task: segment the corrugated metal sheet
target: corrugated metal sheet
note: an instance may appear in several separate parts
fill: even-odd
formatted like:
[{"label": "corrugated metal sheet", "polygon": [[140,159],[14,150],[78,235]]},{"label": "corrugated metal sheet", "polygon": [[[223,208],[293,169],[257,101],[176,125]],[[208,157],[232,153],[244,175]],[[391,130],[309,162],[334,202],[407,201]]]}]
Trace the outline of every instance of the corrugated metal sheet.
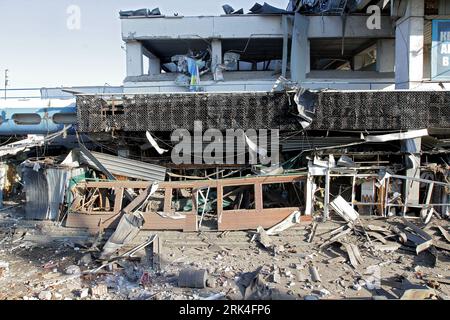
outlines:
[{"label": "corrugated metal sheet", "polygon": [[45,174],[47,179],[48,189],[48,206],[47,219],[52,220],[56,220],[58,216],[60,209],[61,204],[63,204],[66,187],[68,179],[70,176],[70,170],[59,168],[49,168],[45,170]]},{"label": "corrugated metal sheet", "polygon": [[[304,136],[302,137],[289,137],[291,138],[279,137],[279,144],[280,148],[283,152],[309,150],[316,148],[339,146],[362,141],[359,137],[324,137]],[[233,150],[238,154],[244,153],[248,152],[248,147],[244,139],[238,138],[239,143],[235,141]],[[177,144],[177,148],[194,151],[193,142],[187,143],[182,141]],[[271,152],[270,143],[270,135],[266,140],[265,138],[266,145],[262,145],[267,151]],[[224,154],[226,153],[228,145],[227,146],[226,140],[222,146]],[[203,150],[206,148],[207,144],[203,143]],[[253,137],[251,141],[256,141]]]},{"label": "corrugated metal sheet", "polygon": [[64,202],[64,198],[69,181],[74,175],[78,175],[85,169],[64,167],[40,165],[39,169],[34,170],[34,162],[28,161],[22,165],[22,175],[24,183],[26,198],[25,210],[27,219],[36,220],[57,220],[61,206]]},{"label": "corrugated metal sheet", "polygon": [[47,180],[42,170],[37,171],[33,170],[33,167],[25,166],[24,165],[22,177],[23,179],[26,198],[26,203],[25,208],[26,218],[32,220],[45,220],[47,216],[49,200],[48,195],[48,189],[49,191]]},{"label": "corrugated metal sheet", "polygon": [[328,147],[338,146],[361,141],[361,139],[354,137],[320,137],[306,136],[304,137],[296,137],[285,140],[280,143],[283,152],[294,151],[311,150],[309,149]]},{"label": "corrugated metal sheet", "polygon": [[[129,159],[91,151],[92,155],[110,172],[115,175],[125,176],[132,178],[150,181],[165,181],[166,168],[161,166]],[[98,170],[95,164],[90,160],[80,151],[80,162],[88,165]]]}]

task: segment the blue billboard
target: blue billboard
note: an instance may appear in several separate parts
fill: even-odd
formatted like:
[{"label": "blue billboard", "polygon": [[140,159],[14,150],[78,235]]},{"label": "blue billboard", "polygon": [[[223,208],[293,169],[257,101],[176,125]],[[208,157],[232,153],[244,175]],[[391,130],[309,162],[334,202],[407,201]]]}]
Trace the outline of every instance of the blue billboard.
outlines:
[{"label": "blue billboard", "polygon": [[438,19],[432,21],[432,38],[431,61],[431,76],[432,80],[438,80],[443,79],[450,80],[450,19]]}]

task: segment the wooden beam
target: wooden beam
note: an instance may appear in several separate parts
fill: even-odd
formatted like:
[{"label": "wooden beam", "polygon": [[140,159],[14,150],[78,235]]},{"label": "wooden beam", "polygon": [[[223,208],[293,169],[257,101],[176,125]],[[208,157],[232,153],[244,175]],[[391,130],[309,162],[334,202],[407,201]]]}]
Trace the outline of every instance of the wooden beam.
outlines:
[{"label": "wooden beam", "polygon": [[[216,188],[219,182],[224,186],[232,186],[249,185],[257,183],[265,184],[280,183],[285,183],[301,181],[306,179],[306,174],[299,175],[266,176],[253,177],[235,178],[216,180],[181,181],[167,181],[158,183],[160,189],[169,187],[174,189],[187,188],[205,188],[207,187]],[[111,188],[118,187],[138,189],[142,189],[146,188],[152,184],[152,182],[146,181],[82,181],[76,185],[80,187],[97,188]]]},{"label": "wooden beam", "polygon": [[254,186],[254,192],[255,200],[254,198],[255,204],[255,210],[258,212],[262,212],[263,208],[263,201],[262,188],[262,184],[260,183],[256,183]]},{"label": "wooden beam", "polygon": [[165,188],[164,199],[164,204],[163,208],[164,212],[169,213],[173,211],[172,208],[172,188],[168,187],[169,188]]},{"label": "wooden beam", "polygon": [[[66,223],[66,227],[71,228],[86,228],[90,232],[94,234],[98,232],[101,229],[115,229],[122,215],[112,213],[94,214],[89,215],[70,212],[67,217]],[[193,232],[197,231],[197,215],[190,212],[179,212],[187,217],[183,219],[174,219],[161,217],[159,214],[152,212],[143,212],[144,221],[143,230],[181,230],[187,232]]]}]

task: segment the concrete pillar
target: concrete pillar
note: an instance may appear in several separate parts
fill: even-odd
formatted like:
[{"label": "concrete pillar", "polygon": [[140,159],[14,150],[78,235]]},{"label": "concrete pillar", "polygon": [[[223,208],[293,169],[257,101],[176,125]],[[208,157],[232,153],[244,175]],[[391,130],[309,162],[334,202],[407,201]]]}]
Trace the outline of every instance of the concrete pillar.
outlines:
[{"label": "concrete pillar", "polygon": [[405,15],[396,22],[395,43],[395,73],[396,89],[409,89],[417,86],[423,81],[423,52],[424,38],[423,34],[424,24],[424,0],[409,0],[406,9]]},{"label": "concrete pillar", "polygon": [[127,76],[141,76],[143,73],[143,47],[141,43],[137,41],[130,41],[126,43],[126,66]]},{"label": "concrete pillar", "polygon": [[395,39],[382,39],[377,41],[377,45],[376,46],[377,50],[376,61],[376,70],[379,72],[394,72],[395,58]]},{"label": "concrete pillar", "polygon": [[[408,168],[405,173],[407,177],[420,178],[420,168],[419,170],[420,162],[421,138],[415,138],[413,139],[407,139],[402,141],[402,151],[409,153],[405,158],[405,163]],[[404,196],[405,200],[410,204],[418,204],[419,202],[420,188],[420,184],[421,183],[409,180],[405,180],[404,185]],[[405,206],[404,212],[406,212],[406,208]]]},{"label": "concrete pillar", "polygon": [[147,56],[149,60],[149,67],[148,74],[151,75],[157,75],[161,73],[161,66],[160,59],[154,55],[152,54],[151,54]]},{"label": "concrete pillar", "polygon": [[290,30],[289,24],[293,24],[292,23],[290,18],[292,17],[283,14],[282,19],[283,36],[282,57],[282,77],[286,77],[288,61],[288,52],[289,32],[289,28]]},{"label": "concrete pillar", "polygon": [[211,47],[212,61],[211,68],[213,72],[214,72],[217,66],[218,65],[222,64],[222,45],[221,40],[215,39],[211,41]]},{"label": "concrete pillar", "polygon": [[293,81],[301,82],[305,80],[307,75],[310,71],[310,43],[308,37],[309,19],[306,17],[297,13],[295,15],[294,26],[292,34],[291,63],[291,77]]},{"label": "concrete pillar", "polygon": [[431,45],[427,45],[425,48],[424,52],[423,61],[423,75],[424,79],[430,79],[431,77]]},{"label": "concrete pillar", "polygon": [[149,59],[148,69],[147,71],[149,75],[157,75],[161,73],[161,66],[160,59],[155,55],[144,47],[143,48],[143,55]]}]

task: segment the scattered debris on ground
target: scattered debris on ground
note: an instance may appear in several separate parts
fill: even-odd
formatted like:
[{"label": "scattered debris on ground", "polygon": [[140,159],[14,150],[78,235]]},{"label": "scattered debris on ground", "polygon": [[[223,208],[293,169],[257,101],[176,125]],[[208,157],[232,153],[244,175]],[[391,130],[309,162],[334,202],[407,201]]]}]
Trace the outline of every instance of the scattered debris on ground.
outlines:
[{"label": "scattered debris on ground", "polygon": [[[0,261],[0,299],[47,300],[126,299],[203,299],[207,300],[238,299],[447,299],[450,292],[450,275],[448,265],[448,249],[443,249],[447,241],[442,230],[448,230],[448,220],[434,220],[424,227],[419,218],[391,218],[382,220],[368,217],[360,218],[360,224],[350,226],[340,219],[315,224],[315,236],[310,242],[311,225],[296,225],[270,237],[263,228],[253,231],[230,231],[225,235],[220,232],[186,233],[175,231],[140,231],[132,241],[122,246],[116,255],[108,260],[101,260],[101,249],[110,236],[106,231],[98,245],[98,237],[78,229],[68,229],[47,221],[28,223],[18,206],[13,214],[6,211],[1,212],[0,227],[1,242]],[[251,241],[256,233],[258,241]],[[329,241],[343,233],[337,240]]]}]

